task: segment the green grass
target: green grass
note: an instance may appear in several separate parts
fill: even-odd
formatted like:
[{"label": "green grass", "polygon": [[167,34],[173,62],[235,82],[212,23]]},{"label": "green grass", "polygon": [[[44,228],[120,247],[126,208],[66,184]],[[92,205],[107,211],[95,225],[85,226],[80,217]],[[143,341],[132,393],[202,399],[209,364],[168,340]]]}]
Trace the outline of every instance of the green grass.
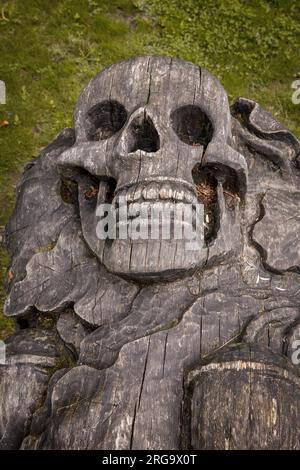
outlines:
[{"label": "green grass", "polygon": [[[117,61],[141,54],[161,54],[177,56],[205,66],[222,80],[231,100],[240,95],[257,100],[300,137],[300,106],[291,104],[292,82],[300,77],[300,8],[298,0],[134,0],[22,0],[0,1],[0,78],[7,83],[7,105],[0,105],[0,120],[8,120],[9,126],[0,128],[0,227],[6,223],[14,205],[14,188],[23,166],[28,161],[64,127],[72,125],[73,108],[80,91],[94,74],[107,65]],[[12,329],[12,323],[0,316],[0,337],[7,335]],[[8,264],[7,254],[1,249],[0,257],[2,281],[5,276]],[[5,295],[3,289],[0,293],[0,302],[2,306]]]}]

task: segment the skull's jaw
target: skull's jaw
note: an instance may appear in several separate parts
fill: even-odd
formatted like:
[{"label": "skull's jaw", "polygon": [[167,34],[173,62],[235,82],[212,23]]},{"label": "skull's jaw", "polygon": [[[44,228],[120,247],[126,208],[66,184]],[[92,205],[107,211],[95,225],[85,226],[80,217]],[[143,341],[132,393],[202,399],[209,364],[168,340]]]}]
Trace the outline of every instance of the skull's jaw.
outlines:
[{"label": "skull's jaw", "polygon": [[[235,210],[227,211],[221,186],[212,189],[216,194],[209,198],[209,204],[204,202],[199,186],[200,195],[197,199],[197,205],[191,194],[181,186],[181,190],[168,187],[163,183],[159,196],[164,198],[159,200],[163,207],[168,209],[171,204],[174,216],[171,222],[179,221],[176,209],[187,205],[192,208],[192,221],[193,233],[197,233],[197,239],[193,241],[188,237],[180,239],[173,237],[166,239],[160,231],[160,235],[157,239],[147,238],[133,239],[129,237],[123,238],[119,237],[102,239],[98,235],[99,222],[101,218],[99,207],[108,204],[116,209],[117,214],[121,211],[121,205],[116,204],[113,187],[109,181],[101,181],[95,185],[95,180],[85,175],[76,178],[78,183],[78,194],[79,210],[83,237],[95,257],[113,274],[139,282],[160,282],[185,277],[202,268],[210,266],[208,258],[213,260],[224,259],[233,251],[226,234],[222,234],[222,225],[226,229],[228,223],[232,230],[236,226]],[[135,188],[129,187],[125,195],[129,217],[132,221],[134,217],[131,211],[136,203],[141,201],[139,188]],[[140,209],[149,206],[151,211],[157,202],[157,196],[155,188],[147,186],[147,191],[144,195]],[[117,217],[116,227],[121,219]],[[151,234],[151,223],[148,229]],[[143,222],[145,216],[141,216]],[[187,220],[184,215],[183,220]]]},{"label": "skull's jaw", "polygon": [[[86,177],[77,178],[80,217],[83,237],[93,253],[104,266],[113,274],[140,282],[156,282],[184,277],[194,270],[203,267],[207,260],[207,251],[204,238],[204,207],[187,188],[162,185],[155,188],[152,183],[143,185],[143,191],[140,186],[131,187],[121,192],[119,198],[110,201],[108,196],[112,191],[109,182],[101,181],[99,187],[93,188],[93,180]],[[112,209],[114,215],[112,231],[113,236],[103,237],[103,228],[108,220],[106,211],[107,207]],[[138,237],[134,238],[130,230],[121,235],[120,226],[125,221],[130,227],[130,222],[137,227]],[[142,235],[139,228],[145,224],[147,236]],[[158,199],[158,189],[163,189],[160,196],[163,199]],[[144,194],[142,200],[138,193]],[[139,202],[137,213],[135,208]]]},{"label": "skull's jaw", "polygon": [[[207,251],[204,238],[204,206],[200,204],[186,204],[176,201],[163,201],[157,202],[154,200],[141,202],[138,206],[134,203],[125,204],[128,213],[132,217],[124,223],[122,218],[117,217],[118,221],[115,226],[116,239],[106,239],[104,247],[102,261],[108,270],[118,275],[142,282],[151,281],[173,280],[185,276],[197,268],[203,267],[207,259]],[[120,216],[125,206],[118,206],[117,214]],[[125,234],[125,238],[120,238],[121,233]],[[136,215],[135,206],[139,207]]]},{"label": "skull's jaw", "polygon": [[106,243],[104,251],[103,263],[108,270],[117,275],[139,282],[147,282],[170,281],[187,276],[197,269],[201,268],[206,264],[208,255],[207,248],[201,246],[197,246],[197,242],[193,245],[185,240],[176,240],[115,240],[110,243]]}]

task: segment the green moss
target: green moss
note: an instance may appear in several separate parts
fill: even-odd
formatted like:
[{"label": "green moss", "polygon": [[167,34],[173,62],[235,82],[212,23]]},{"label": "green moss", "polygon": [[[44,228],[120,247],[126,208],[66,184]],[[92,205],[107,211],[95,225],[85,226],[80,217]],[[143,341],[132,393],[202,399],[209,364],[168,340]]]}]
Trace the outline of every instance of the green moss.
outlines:
[{"label": "green moss", "polygon": [[[64,127],[72,125],[73,108],[80,91],[94,75],[104,67],[116,61],[143,54],[163,54],[177,56],[205,66],[220,78],[229,94],[231,100],[240,95],[257,100],[300,137],[299,106],[293,105],[291,100],[293,80],[300,76],[300,8],[298,0],[80,0],[0,0],[0,79],[7,83],[7,105],[0,105],[0,119],[9,121],[8,127],[0,127],[0,227],[6,223],[14,203],[14,187],[24,164],[31,159]],[[2,274],[6,272],[8,261],[7,255],[2,253],[0,258]],[[0,318],[0,331],[8,327],[6,321]],[[1,306],[5,295],[2,289],[0,296]]]}]

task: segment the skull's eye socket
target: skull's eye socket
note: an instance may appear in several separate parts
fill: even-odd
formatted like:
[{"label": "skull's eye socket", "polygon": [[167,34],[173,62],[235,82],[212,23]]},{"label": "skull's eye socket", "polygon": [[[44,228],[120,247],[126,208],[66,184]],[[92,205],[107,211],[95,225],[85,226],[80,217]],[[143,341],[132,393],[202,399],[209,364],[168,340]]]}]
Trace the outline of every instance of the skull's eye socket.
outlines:
[{"label": "skull's eye socket", "polygon": [[113,100],[106,100],[92,107],[89,111],[87,115],[89,124],[88,135],[89,140],[95,141],[108,139],[121,129],[124,125],[127,119],[127,114],[126,110],[124,106],[118,102]]},{"label": "skull's eye socket", "polygon": [[174,110],[171,114],[171,124],[174,131],[176,133],[180,140],[189,145],[201,145],[206,147],[212,138],[213,132],[213,126],[207,115],[197,106],[193,105],[186,105]]}]

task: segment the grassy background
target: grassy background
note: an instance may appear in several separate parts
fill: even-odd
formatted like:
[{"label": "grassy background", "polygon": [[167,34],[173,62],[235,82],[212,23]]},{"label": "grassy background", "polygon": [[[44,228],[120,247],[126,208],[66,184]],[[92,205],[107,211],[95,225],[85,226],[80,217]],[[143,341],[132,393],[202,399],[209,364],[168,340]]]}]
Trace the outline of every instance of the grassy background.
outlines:
[{"label": "grassy background", "polygon": [[[0,121],[8,121],[8,125],[0,128],[0,227],[6,223],[14,205],[14,189],[23,166],[65,126],[72,126],[72,112],[79,92],[95,74],[108,64],[137,55],[160,54],[176,56],[206,67],[220,79],[227,90],[231,101],[239,95],[258,100],[300,138],[300,105],[294,105],[291,100],[293,81],[300,77],[300,0],[67,0],[0,0],[0,79],[7,83],[7,105],[0,105]],[[12,322],[6,319],[0,314],[0,337],[6,336],[13,328]],[[2,285],[6,274],[9,260],[7,254],[1,248],[0,256]],[[1,312],[5,295],[3,288],[0,292],[0,306]]]}]

